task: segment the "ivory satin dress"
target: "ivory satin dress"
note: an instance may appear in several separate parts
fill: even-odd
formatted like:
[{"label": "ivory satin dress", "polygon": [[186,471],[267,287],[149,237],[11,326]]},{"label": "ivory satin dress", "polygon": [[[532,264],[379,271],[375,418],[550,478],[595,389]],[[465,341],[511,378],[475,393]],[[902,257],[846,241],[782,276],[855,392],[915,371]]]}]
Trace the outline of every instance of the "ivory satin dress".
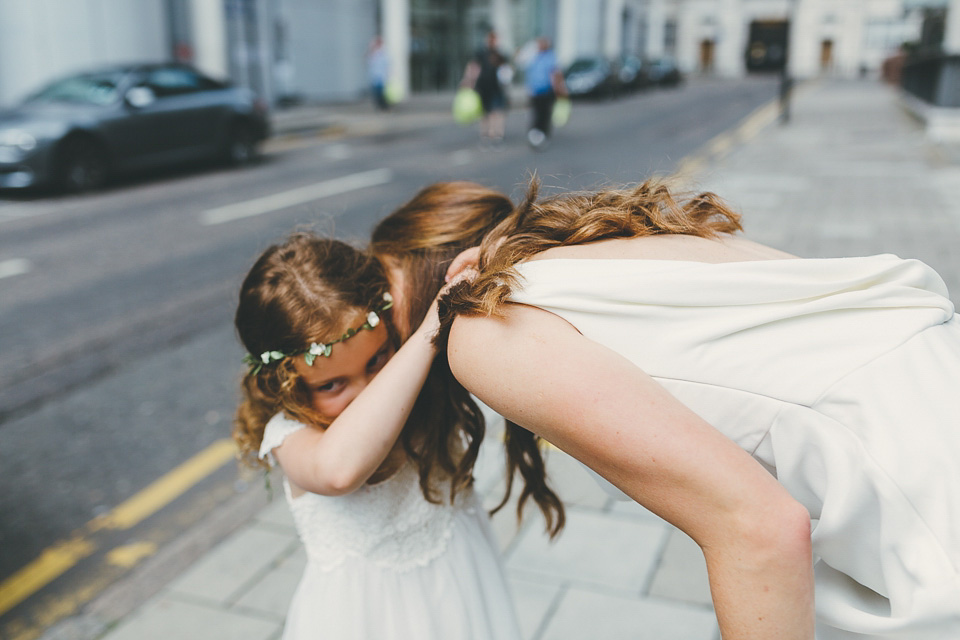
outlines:
[{"label": "ivory satin dress", "polygon": [[941,278],[925,264],[887,254],[861,258],[769,260],[713,264],[687,261],[624,259],[542,259],[516,265],[521,278],[511,301],[536,306],[566,319],[585,336],[629,358],[686,405],[756,458],[810,512],[816,581],[817,639],[960,640],[960,324]]}]

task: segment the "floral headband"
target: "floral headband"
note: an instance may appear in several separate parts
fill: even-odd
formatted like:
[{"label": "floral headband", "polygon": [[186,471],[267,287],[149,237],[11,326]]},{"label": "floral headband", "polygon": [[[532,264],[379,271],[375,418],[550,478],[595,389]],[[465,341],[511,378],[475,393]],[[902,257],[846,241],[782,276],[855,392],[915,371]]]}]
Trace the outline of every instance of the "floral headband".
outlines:
[{"label": "floral headband", "polygon": [[382,297],[383,303],[376,309],[368,312],[364,323],[358,327],[348,329],[341,337],[326,343],[311,343],[309,347],[288,353],[275,350],[266,351],[256,357],[249,353],[244,355],[243,361],[250,366],[249,376],[258,374],[262,367],[285,358],[303,354],[307,365],[312,366],[317,356],[329,357],[332,351],[332,345],[347,340],[362,330],[371,330],[380,324],[380,313],[389,309],[393,306],[393,298],[389,292],[384,292]]}]

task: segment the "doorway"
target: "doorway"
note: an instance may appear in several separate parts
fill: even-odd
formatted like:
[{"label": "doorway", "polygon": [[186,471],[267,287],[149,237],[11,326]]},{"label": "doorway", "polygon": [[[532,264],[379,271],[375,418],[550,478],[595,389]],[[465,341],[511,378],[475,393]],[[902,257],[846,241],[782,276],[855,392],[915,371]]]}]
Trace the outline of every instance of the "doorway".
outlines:
[{"label": "doorway", "polygon": [[833,65],[833,52],[834,44],[831,39],[826,39],[821,41],[820,54],[820,68],[822,72],[829,72]]},{"label": "doorway", "polygon": [[786,62],[789,21],[752,21],[749,28],[749,37],[746,55],[746,69],[751,72],[780,71],[784,69]]},{"label": "doorway", "polygon": [[713,72],[714,65],[715,43],[712,39],[705,39],[700,42],[699,53],[699,66],[701,73],[708,74]]}]

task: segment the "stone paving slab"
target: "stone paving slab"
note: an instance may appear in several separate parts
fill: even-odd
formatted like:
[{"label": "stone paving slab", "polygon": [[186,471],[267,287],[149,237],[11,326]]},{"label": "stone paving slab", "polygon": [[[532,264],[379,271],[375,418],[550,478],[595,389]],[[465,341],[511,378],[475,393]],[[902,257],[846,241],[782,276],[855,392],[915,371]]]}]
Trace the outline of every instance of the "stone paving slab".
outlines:
[{"label": "stone paving slab", "polygon": [[279,637],[281,623],[240,614],[226,609],[210,607],[204,604],[179,601],[167,596],[163,596],[140,610],[106,636],[111,640],[269,640]]},{"label": "stone paving slab", "polygon": [[712,609],[679,604],[598,593],[584,589],[571,588],[564,595],[540,640],[582,640],[588,638],[611,640],[720,640]]},{"label": "stone paving slab", "polygon": [[667,538],[668,528],[666,524],[643,522],[594,510],[567,509],[566,527],[555,541],[548,540],[539,529],[526,528],[507,558],[507,567],[516,574],[542,576],[545,580],[582,584],[617,592],[639,594],[650,579]]},{"label": "stone paving slab", "polygon": [[295,533],[282,533],[263,528],[259,523],[254,523],[235,534],[226,540],[170,586],[170,591],[182,596],[192,596],[198,600],[221,606],[230,605],[242,596],[244,587],[262,578],[272,565],[286,556],[298,543]]}]

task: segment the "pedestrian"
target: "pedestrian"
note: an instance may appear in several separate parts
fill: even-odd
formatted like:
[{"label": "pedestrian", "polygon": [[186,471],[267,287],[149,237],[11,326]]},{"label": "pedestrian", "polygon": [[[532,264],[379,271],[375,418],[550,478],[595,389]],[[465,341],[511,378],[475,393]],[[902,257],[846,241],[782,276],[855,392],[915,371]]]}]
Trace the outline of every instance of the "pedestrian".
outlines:
[{"label": "pedestrian", "polygon": [[568,94],[564,80],[549,39],[541,36],[537,41],[537,51],[526,67],[526,86],[528,91],[532,112],[531,124],[527,134],[529,144],[536,149],[544,148],[551,134],[551,122],[553,110],[557,97],[566,97]]},{"label": "pedestrian", "polygon": [[480,125],[480,144],[498,147],[503,142],[505,134],[506,113],[508,101],[505,85],[511,81],[513,75],[507,58],[497,47],[498,38],[496,32],[492,30],[487,33],[485,46],[477,51],[474,57],[466,66],[461,85],[475,90],[481,99],[482,115]]},{"label": "pedestrian", "polygon": [[386,95],[387,85],[389,81],[390,65],[389,57],[383,45],[382,39],[378,34],[372,41],[367,54],[367,64],[368,78],[374,103],[378,110],[389,110],[389,102]]},{"label": "pedestrian", "polygon": [[543,480],[537,441],[541,436],[589,466],[636,501],[688,534],[703,549],[722,638],[929,640],[960,637],[960,392],[960,322],[941,278],[923,263],[889,255],[828,259],[802,259],[742,238],[740,218],[712,193],[681,197],[653,180],[634,188],[562,195],[540,200],[534,187],[517,210],[483,240],[478,278],[455,286],[441,304],[450,369],[469,391],[515,424],[508,430],[510,473],[519,467],[526,482]]},{"label": "pedestrian", "polygon": [[[499,554],[484,511],[473,492],[471,470],[483,428],[481,413],[465,392],[434,385],[421,392],[437,354],[431,340],[438,324],[435,302],[407,341],[396,350],[396,333],[388,312],[394,303],[384,271],[376,259],[341,242],[299,232],[265,251],[249,272],[241,289],[235,324],[250,368],[243,380],[243,401],[236,416],[234,436],[245,459],[273,459],[284,472],[284,491],[309,560],[292,601],[283,632],[284,640],[326,637],[348,640],[379,638],[391,640],[519,639],[520,635]],[[443,416],[445,423],[424,424],[417,419]],[[409,301],[397,300],[398,306],[409,308]]]}]

